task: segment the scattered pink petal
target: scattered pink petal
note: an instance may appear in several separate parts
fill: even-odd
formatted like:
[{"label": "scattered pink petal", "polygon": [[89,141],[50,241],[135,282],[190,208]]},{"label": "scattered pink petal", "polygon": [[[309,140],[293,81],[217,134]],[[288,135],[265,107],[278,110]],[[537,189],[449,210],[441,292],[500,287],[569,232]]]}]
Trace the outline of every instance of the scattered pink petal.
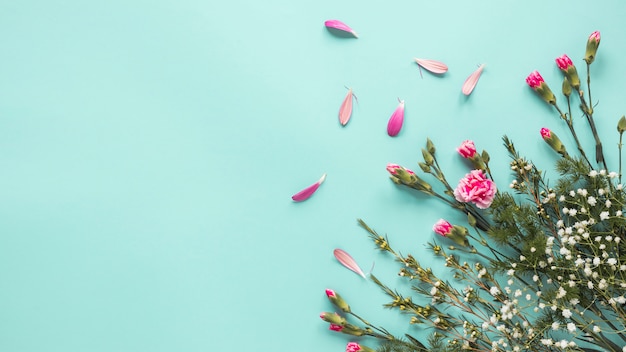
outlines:
[{"label": "scattered pink petal", "polygon": [[292,199],[297,202],[303,201],[307,199],[313,195],[319,187],[324,181],[326,177],[326,174],[323,174],[321,178],[315,183],[299,192],[292,196]]},{"label": "scattered pink petal", "polygon": [[421,67],[433,73],[437,74],[441,74],[445,73],[449,69],[447,65],[441,62],[433,60],[414,58],[415,62]]},{"label": "scattered pink petal", "polygon": [[325,26],[328,28],[334,29],[346,32],[352,34],[355,38],[359,38],[355,31],[350,28],[349,26],[342,22],[338,20],[328,20],[326,21],[325,22]]},{"label": "scattered pink petal", "polygon": [[473,72],[466,80],[463,85],[462,90],[463,94],[467,96],[471,94],[477,83],[481,75],[485,65],[481,64],[476,71]]},{"label": "scattered pink petal", "polygon": [[354,95],[352,89],[350,88],[341,105],[339,112],[339,120],[341,124],[341,125],[345,126],[348,122],[350,119],[352,111],[352,99]]},{"label": "scattered pink petal", "polygon": [[399,104],[394,112],[391,116],[388,122],[387,131],[389,136],[397,136],[400,131],[402,127],[404,118],[404,100],[399,100]]},{"label": "scattered pink petal", "polygon": [[366,278],[365,274],[364,273],[360,268],[356,262],[348,253],[341,249],[335,249],[334,251],[334,255],[339,262],[344,266],[354,272],[360,275],[361,277]]}]

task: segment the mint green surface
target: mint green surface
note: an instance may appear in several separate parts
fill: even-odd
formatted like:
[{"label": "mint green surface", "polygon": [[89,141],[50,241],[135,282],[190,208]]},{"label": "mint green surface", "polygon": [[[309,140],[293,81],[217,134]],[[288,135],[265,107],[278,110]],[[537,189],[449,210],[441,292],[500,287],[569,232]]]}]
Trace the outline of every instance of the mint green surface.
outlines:
[{"label": "mint green surface", "polygon": [[[375,273],[392,285],[398,284],[395,263],[375,251],[355,220],[360,217],[382,233],[388,233],[397,247],[431,261],[423,245],[432,238],[431,225],[442,216],[459,222],[463,219],[438,202],[397,188],[388,180],[384,165],[391,161],[415,168],[427,135],[436,143],[442,165],[451,179],[460,178],[468,169],[453,149],[467,138],[491,153],[499,187],[505,190],[510,180],[500,137],[507,133],[538,164],[548,167],[556,157],[540,139],[539,128],[549,127],[567,140],[566,128],[523,82],[526,75],[537,68],[556,91],[562,81],[553,59],[567,52],[584,73],[582,58],[587,37],[594,29],[602,31],[602,41],[593,71],[598,127],[604,133],[609,163],[615,167],[616,121],[625,112],[626,50],[625,2],[616,0],[593,3],[585,1],[406,1],[369,3],[361,1],[157,1],[2,0],[0,8],[0,352],[61,351],[344,351],[348,337],[330,332],[317,314],[331,309],[323,290],[332,287],[348,299],[353,308],[373,322],[404,330],[408,319],[382,309],[385,298],[373,284],[342,268],[332,257],[333,248],[347,249],[366,271],[376,261]],[[386,124],[400,97],[406,101],[405,126],[396,138],[387,137]],[[336,115],[346,90],[350,86],[358,98],[351,121],[343,128]],[[413,57],[446,61],[451,70],[441,77],[417,70]],[[360,33],[358,39],[336,37],[322,26],[326,19],[340,19]],[[325,174],[329,175],[316,194],[304,203],[293,203],[290,197]],[[461,95],[462,81],[482,63],[487,66],[472,96]]]}]

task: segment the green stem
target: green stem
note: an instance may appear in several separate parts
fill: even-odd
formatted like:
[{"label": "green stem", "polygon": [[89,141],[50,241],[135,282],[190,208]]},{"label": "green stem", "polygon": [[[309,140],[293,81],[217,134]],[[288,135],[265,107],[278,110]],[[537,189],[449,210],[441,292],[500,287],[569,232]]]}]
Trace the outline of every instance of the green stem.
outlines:
[{"label": "green stem", "polygon": [[602,144],[597,131],[593,117],[592,113],[592,109],[590,108],[585,100],[583,91],[579,89],[579,96],[581,103],[581,108],[583,112],[586,117],[589,124],[596,143],[596,163],[602,163],[604,169],[608,171],[608,167],[604,158]]},{"label": "green stem", "polygon": [[573,122],[571,118],[571,109],[569,99],[568,97],[568,108],[570,111],[570,117],[568,120],[567,116],[560,109],[556,104],[554,106],[556,110],[557,110],[561,117],[566,123],[574,139],[578,149],[581,155],[591,168],[593,166],[592,165],[588,159],[584,150],[581,145],[573,126]]},{"label": "green stem", "polygon": [[620,131],[619,138],[619,143],[617,146],[619,150],[619,183],[622,183],[622,135],[625,133],[621,132]]},{"label": "green stem", "polygon": [[587,93],[589,93],[589,104],[592,104],[589,106],[591,114],[593,114],[593,108],[591,105],[593,105],[593,100],[591,100],[591,75],[589,69],[590,67],[588,63],[587,64]]}]

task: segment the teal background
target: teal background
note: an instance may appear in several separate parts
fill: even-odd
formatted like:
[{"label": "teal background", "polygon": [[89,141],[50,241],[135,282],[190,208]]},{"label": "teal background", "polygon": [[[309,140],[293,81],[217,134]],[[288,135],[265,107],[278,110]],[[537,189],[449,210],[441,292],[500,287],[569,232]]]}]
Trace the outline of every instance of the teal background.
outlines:
[{"label": "teal background", "polygon": [[[161,0],[153,1],[1,0],[0,13],[0,351],[49,351],[343,351],[349,337],[330,332],[317,314],[331,309],[323,290],[334,287],[364,318],[403,333],[409,319],[381,308],[386,299],[374,285],[341,267],[332,256],[333,248],[347,249],[366,271],[376,261],[375,273],[393,286],[399,285],[394,262],[377,252],[355,220],[362,217],[405,253],[411,252],[427,263],[433,259],[423,244],[434,238],[430,226],[440,218],[463,221],[439,202],[397,188],[388,180],[385,166],[390,161],[416,169],[427,136],[437,144],[440,162],[451,180],[459,179],[468,169],[454,150],[466,138],[490,152],[499,189],[506,189],[510,179],[500,136],[508,134],[522,151],[548,170],[555,156],[539,137],[540,127],[549,127],[570,143],[564,124],[524,83],[525,76],[537,68],[556,92],[562,80],[553,59],[567,52],[584,74],[582,59],[588,34],[597,29],[603,33],[598,58],[592,69],[598,128],[604,133],[609,164],[616,168],[616,120],[626,112],[624,100],[626,26],[622,23],[626,5],[618,0],[590,3],[586,1],[398,1],[376,4],[359,1],[235,1]],[[386,135],[386,122],[397,105],[397,97],[406,100],[405,126],[395,139]],[[358,98],[350,124],[341,128],[336,115],[346,91],[351,86]],[[413,57],[443,60],[451,69],[441,77],[424,72],[421,78]],[[322,26],[326,19],[340,19],[359,32],[359,39],[339,38]],[[468,99],[461,94],[462,81],[483,62],[487,66],[473,94]],[[293,203],[290,197],[325,174],[329,175],[316,194],[304,203]]]}]

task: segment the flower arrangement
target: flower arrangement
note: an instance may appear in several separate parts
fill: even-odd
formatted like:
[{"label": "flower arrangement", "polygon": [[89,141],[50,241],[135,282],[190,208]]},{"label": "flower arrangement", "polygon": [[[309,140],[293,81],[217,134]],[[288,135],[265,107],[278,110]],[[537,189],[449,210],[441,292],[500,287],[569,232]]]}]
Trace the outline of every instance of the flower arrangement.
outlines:
[{"label": "flower arrangement", "polygon": [[[386,167],[391,179],[397,185],[435,197],[467,215],[467,224],[453,224],[443,219],[436,222],[431,230],[439,236],[427,245],[450,271],[452,281],[440,277],[410,254],[404,255],[390,245],[389,237],[380,235],[362,220],[357,221],[378,249],[395,259],[400,265],[399,274],[413,288],[410,296],[388,287],[382,280],[371,274],[370,278],[391,300],[383,306],[407,315],[410,324],[432,329],[425,339],[408,334],[397,336],[357,315],[342,296],[328,288],[325,294],[337,311],[320,314],[331,330],[355,337],[368,336],[381,340],[376,350],[381,352],[402,351],[626,351],[626,220],[623,215],[625,196],[622,180],[621,160],[622,136],[626,128],[626,116],[617,122],[619,161],[618,173],[609,171],[604,155],[602,142],[595,126],[590,74],[600,41],[600,32],[594,32],[588,38],[584,59],[587,71],[586,84],[582,84],[575,65],[567,55],[556,58],[556,64],[565,76],[561,88],[566,107],[559,106],[555,94],[537,71],[531,73],[525,80],[541,99],[553,107],[570,132],[573,146],[568,149],[555,133],[547,128],[541,128],[540,136],[558,155],[554,168],[561,175],[552,185],[531,160],[521,155],[507,136],[503,137],[504,146],[510,156],[510,171],[513,179],[507,192],[494,183],[488,152],[478,152],[473,141],[464,141],[457,149],[459,155],[470,163],[473,169],[462,178],[455,187],[446,178],[438,163],[435,145],[428,138],[418,166],[426,177],[400,165],[390,164]],[[576,132],[584,128],[593,135],[595,146],[592,150],[584,149]],[[347,344],[346,351],[375,351],[361,343],[362,337]],[[588,126],[574,126],[572,105],[577,105]],[[435,187],[426,180],[427,176],[437,181]]]}]

